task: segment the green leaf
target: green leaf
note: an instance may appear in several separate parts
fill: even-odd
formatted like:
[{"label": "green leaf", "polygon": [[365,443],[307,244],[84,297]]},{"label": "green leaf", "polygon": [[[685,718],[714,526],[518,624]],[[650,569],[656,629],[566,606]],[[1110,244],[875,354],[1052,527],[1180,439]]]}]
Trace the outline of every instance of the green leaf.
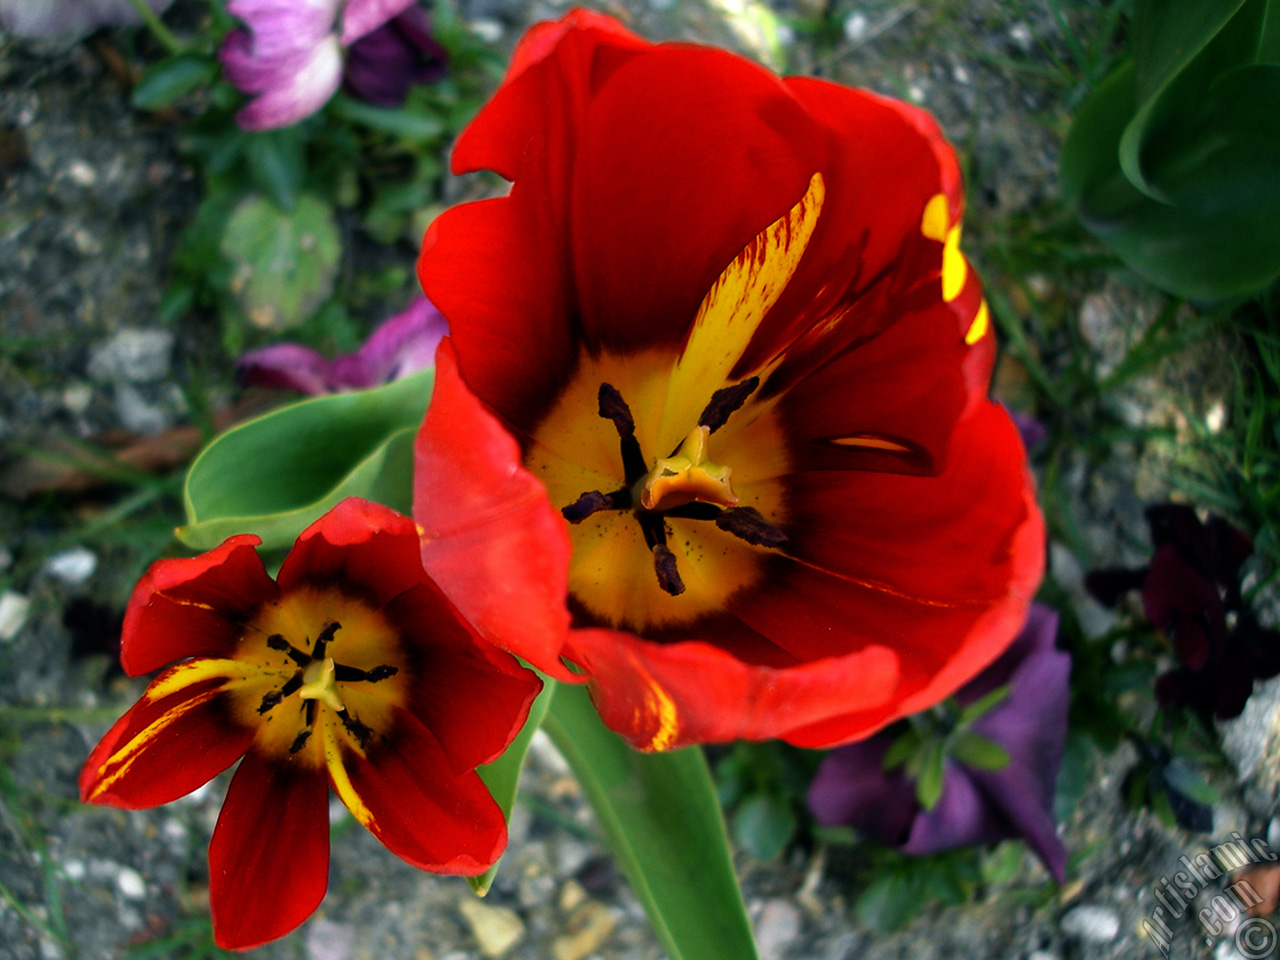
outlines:
[{"label": "green leaf", "polygon": [[1008,694],[1009,685],[1003,685],[994,689],[987,694],[965,707],[961,712],[956,722],[956,726],[962,728],[967,726],[984,715],[991,709],[1004,700]]},{"label": "green leaf", "polygon": [[732,818],[733,835],[744,850],[757,860],[769,862],[781,853],[795,832],[797,820],[789,802],[783,797],[770,793],[756,793],[740,804]]},{"label": "green leaf", "polygon": [[218,74],[218,64],[212,57],[194,53],[182,53],[162,60],[148,68],[134,88],[131,97],[131,102],[135,108],[146,110],[158,110],[172,106],[179,98],[212,81]]},{"label": "green leaf", "polygon": [[603,828],[618,861],[627,874],[671,960],[752,960],[758,956],[733,866],[723,819],[705,758],[698,748],[651,754],[635,752],[601,723],[584,688],[578,685],[559,684],[543,724],[574,771]]},{"label": "green leaf", "polygon": [[909,878],[896,872],[878,878],[870,884],[856,900],[853,907],[854,914],[861,925],[875,931],[890,932],[899,928],[918,911],[921,901],[921,896],[916,884],[911,883]]},{"label": "green leaf", "polygon": [[263,190],[278,207],[289,213],[296,209],[306,175],[306,155],[304,138],[301,127],[294,126],[275,130],[253,132],[247,136],[245,156],[255,183]]},{"label": "green leaf", "polygon": [[1161,89],[1190,63],[1244,4],[1245,0],[1137,0],[1134,10],[1132,32],[1138,96],[1142,103],[1153,99]]},{"label": "green leaf", "polygon": [[[527,720],[521,731],[500,757],[491,763],[478,768],[478,772],[503,814],[505,820],[509,820],[516,796],[520,774],[533,736],[541,726],[554,694],[556,681],[548,677],[542,676],[543,688],[531,706]],[[476,895],[485,897],[500,866],[500,859],[480,876],[466,878]]]},{"label": "green leaf", "polygon": [[1002,745],[986,737],[971,731],[965,731],[958,734],[950,743],[950,753],[958,761],[969,767],[979,770],[995,771],[1003,769],[1010,763],[1010,756]]},{"label": "green leaf", "polygon": [[279,331],[295,326],[309,317],[332,292],[341,250],[341,238],[330,206],[312,195],[301,195],[293,212],[283,210],[262,196],[251,196],[240,202],[230,216],[219,249],[235,266],[230,288],[241,311],[257,327]]},{"label": "green leaf", "polygon": [[382,387],[301,401],[226,431],[205,448],[189,470],[183,492],[188,525],[177,529],[178,538],[195,549],[209,549],[233,534],[254,533],[261,537],[265,548],[288,547],[300,531],[346,496],[362,496],[408,513],[411,508],[412,446],[416,431],[430,397],[435,371],[428,370]]},{"label": "green leaf", "polygon": [[882,769],[887,772],[891,771],[906,764],[911,757],[921,748],[922,738],[919,732],[913,727],[909,727],[893,742],[886,753],[882,763]]},{"label": "green leaf", "polygon": [[381,132],[413,141],[438,139],[444,132],[444,125],[438,116],[411,108],[392,108],[380,107],[360,102],[344,95],[339,95],[333,99],[333,110],[342,118]]},{"label": "green leaf", "polygon": [[925,743],[920,754],[920,768],[915,774],[917,800],[926,811],[932,810],[941,797],[944,787],[946,759],[941,742],[930,741]]},{"label": "green leaf", "polygon": [[1184,758],[1176,757],[1165,766],[1163,776],[1168,786],[1183,796],[1202,804],[1209,806],[1222,803],[1222,798],[1213,787],[1204,781]]}]

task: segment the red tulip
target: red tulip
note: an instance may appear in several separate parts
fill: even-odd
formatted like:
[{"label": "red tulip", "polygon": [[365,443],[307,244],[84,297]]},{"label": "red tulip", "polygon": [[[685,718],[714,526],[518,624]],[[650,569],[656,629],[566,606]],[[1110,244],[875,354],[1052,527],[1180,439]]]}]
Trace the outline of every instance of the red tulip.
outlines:
[{"label": "red tulip", "polygon": [[479,875],[495,861],[507,843],[504,817],[474,769],[500,755],[521,727],[541,683],[510,657],[479,639],[421,567],[414,521],[382,506],[353,498],[344,501],[302,533],[274,581],[267,575],[253,536],[239,536],[196,558],[158,561],[139,582],[127,610],[122,643],[122,664],[131,676],[167,667],[92,752],[80,777],[85,802],[135,809],[165,804],[197,788],[240,759],[210,845],[210,888],[215,938],[222,947],[246,949],[288,933],[309,916],[326,893],[329,849],[328,794],[331,786],[354,816],[394,853],[419,868],[440,873]]},{"label": "red tulip", "polygon": [[492,169],[514,182],[508,196],[453,208],[435,222],[425,238],[419,276],[453,332],[439,352],[436,393],[420,434],[415,513],[426,532],[423,561],[477,626],[543,670],[563,672],[562,656],[584,669],[603,720],[640,749],[666,749],[696,742],[780,737],[805,747],[849,742],[948,696],[997,657],[1018,634],[1042,572],[1044,533],[1021,443],[1006,411],[986,398],[995,347],[979,282],[958,249],[962,201],[959,166],[932,119],[912,106],[810,78],[780,79],[744,58],[690,44],[650,45],[604,16],[579,11],[533,29],[517,49],[505,83],[457,143],[455,170]]}]

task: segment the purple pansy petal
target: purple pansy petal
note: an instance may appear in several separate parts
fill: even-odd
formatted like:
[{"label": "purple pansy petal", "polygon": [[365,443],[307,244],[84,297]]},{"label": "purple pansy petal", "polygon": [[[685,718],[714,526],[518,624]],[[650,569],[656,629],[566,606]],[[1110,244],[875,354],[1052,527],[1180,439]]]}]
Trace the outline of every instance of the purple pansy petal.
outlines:
[{"label": "purple pansy petal", "polygon": [[371,335],[356,355],[372,376],[372,382],[385,382],[402,378],[433,365],[437,346],[448,330],[447,321],[437,308],[424,296],[418,295],[404,311],[383,322]]},{"label": "purple pansy petal", "polygon": [[296,69],[293,63],[281,66],[279,77],[280,85],[261,93],[237,113],[236,120],[241,128],[249,130],[267,130],[290,126],[314,114],[326,104],[340,84],[342,65],[341,52],[336,39],[331,37],[314,48],[308,60]]},{"label": "purple pansy petal", "polygon": [[1029,451],[1044,440],[1047,436],[1047,429],[1037,420],[1031,416],[1006,407],[1016,427],[1025,448]]},{"label": "purple pansy petal", "polygon": [[415,5],[383,26],[361,38],[349,47],[343,85],[352,95],[375,105],[390,107],[402,105],[412,85],[432,82],[441,78],[447,70],[447,52],[431,35],[429,18],[424,10]]},{"label": "purple pansy petal", "polygon": [[900,848],[907,855],[926,855],[958,847],[991,843],[1013,835],[992,809],[989,800],[977,787],[967,769],[949,760],[944,774],[943,789],[938,801],[931,811],[918,808],[907,839]]},{"label": "purple pansy petal", "polygon": [[1049,872],[1060,884],[1064,882],[1067,852],[1058,832],[1052,812],[1052,779],[1048,799],[1044,795],[1044,780],[1028,775],[1027,771],[1012,762],[1004,771],[967,771],[976,787],[986,797],[989,809],[1000,810],[1008,822],[1000,827],[1002,837],[1018,836],[1024,839]]},{"label": "purple pansy petal", "polygon": [[1175,542],[1165,542],[1154,554],[1142,591],[1144,609],[1149,620],[1159,629],[1170,633],[1179,657],[1185,665],[1198,670],[1207,663],[1212,651],[1226,640],[1226,612],[1216,584],[1191,564]]},{"label": "purple pansy petal", "polygon": [[314,395],[328,392],[332,362],[315,351],[297,344],[286,343],[266,347],[243,355],[237,362],[238,381],[245,386],[260,386],[279,389],[290,389],[306,394]]},{"label": "purple pansy petal", "polygon": [[417,0],[349,0],[342,13],[341,42],[344,46],[349,46],[361,37],[375,30],[413,5]]},{"label": "purple pansy petal", "polygon": [[887,773],[883,770],[884,758],[893,741],[892,736],[880,735],[868,740],[837,748],[825,757],[808,791],[807,802],[817,821],[824,825],[853,825],[861,832],[887,845],[896,846],[906,838],[918,809],[914,784],[898,770]]},{"label": "purple pansy petal", "polygon": [[[137,24],[141,20],[130,0],[0,0],[0,23],[6,31],[16,36],[29,39],[66,35],[85,34],[102,27]],[[159,13],[168,8],[173,0],[146,0],[152,10]]]}]

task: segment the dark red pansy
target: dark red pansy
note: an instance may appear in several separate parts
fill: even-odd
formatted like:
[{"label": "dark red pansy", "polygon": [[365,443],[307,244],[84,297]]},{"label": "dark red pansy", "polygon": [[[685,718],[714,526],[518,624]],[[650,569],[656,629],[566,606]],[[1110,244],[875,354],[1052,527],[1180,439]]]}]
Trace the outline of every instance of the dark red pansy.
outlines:
[{"label": "dark red pansy", "polygon": [[534,674],[478,636],[422,568],[415,521],[377,504],[353,498],[344,500],[301,534],[274,582],[267,574],[252,536],[236,537],[200,557],[156,562],[139,583],[127,609],[121,656],[127,671],[136,676],[172,662],[93,750],[79,778],[83,801],[133,809],[167,803],[199,787],[240,759],[210,846],[210,887],[215,937],[220,946],[244,950],[283,935],[307,918],[325,894],[328,869],[328,795],[331,787],[358,819],[396,855],[427,871],[472,875],[484,872],[506,846],[506,822],[474,768],[499,756],[520,729],[541,684]]},{"label": "dark red pansy", "polygon": [[813,79],[781,79],[736,55],[690,44],[650,45],[604,16],[579,11],[534,29],[518,47],[507,80],[458,141],[455,170],[491,169],[514,181],[507,196],[452,208],[429,228],[418,270],[426,291],[451,324],[438,356],[436,391],[419,438],[414,514],[425,529],[424,562],[468,617],[539,668],[564,673],[564,658],[584,670],[603,720],[640,749],[666,749],[702,741],[778,737],[813,747],[850,741],[951,694],[1000,654],[1018,633],[1043,570],[1044,532],[1022,446],[1006,412],[986,398],[995,347],[980,283],[958,248],[963,204],[958,163],[933,120],[915,107]]}]

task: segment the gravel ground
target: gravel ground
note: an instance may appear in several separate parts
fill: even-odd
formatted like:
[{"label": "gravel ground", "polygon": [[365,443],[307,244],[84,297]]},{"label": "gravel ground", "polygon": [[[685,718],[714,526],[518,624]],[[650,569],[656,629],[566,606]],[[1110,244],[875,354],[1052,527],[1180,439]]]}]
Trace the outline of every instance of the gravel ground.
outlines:
[{"label": "gravel ground", "polygon": [[[193,320],[168,329],[155,320],[168,251],[198,195],[176,152],[172,122],[131,112],[108,42],[0,45],[0,443],[10,463],[30,447],[120,432],[150,435],[187,421],[182,384],[198,375],[228,381],[214,330]],[[0,502],[0,960],[193,956],[178,940],[201,937],[206,886],[205,848],[227,778],[161,810],[132,812],[80,807],[74,782],[83,758],[109,722],[142,688],[110,670],[111,614],[143,567],[167,543],[166,514],[135,492],[126,536],[118,493]],[[1046,893],[1041,866],[1025,855],[1016,877],[963,907],[931,907],[894,935],[862,930],[849,912],[857,890],[838,850],[798,851],[765,865],[740,857],[740,872],[765,960],[987,957],[1026,960],[1098,960],[1156,955],[1141,926],[1157,905],[1152,885],[1234,831],[1280,845],[1275,789],[1280,685],[1271,684],[1226,734],[1238,776],[1225,775],[1210,837],[1183,833],[1121,803],[1120,782],[1134,758],[1126,747],[1095,761],[1089,789],[1062,825],[1068,847],[1078,858],[1063,889]],[[662,956],[636,900],[602,848],[576,784],[548,741],[538,740],[525,781],[531,802],[515,810],[511,847],[490,896],[480,902],[461,881],[423,875],[387,854],[372,837],[339,813],[329,896],[320,911],[294,935],[251,954],[266,960],[461,960],[474,957],[643,960]],[[968,156],[974,231],[1053,196],[1057,148],[1071,108],[1026,68],[1063,43],[1046,2],[869,3],[846,8],[834,46],[818,53],[793,35],[773,44],[758,9],[744,0],[629,0],[605,5],[651,37],[689,39],[729,46],[769,62],[908,97],[932,109]],[[1078,584],[1087,565],[1138,561],[1145,537],[1141,506],[1166,495],[1169,451],[1131,446],[1100,462],[1079,456],[1063,469],[1082,534],[1074,552],[1057,545],[1052,568],[1093,636],[1106,631],[1112,616],[1083,597]],[[1226,390],[1227,344],[1169,364],[1112,398],[1120,416],[1149,426],[1210,409]],[[1096,288],[1064,291],[1096,363],[1114,364],[1152,316],[1154,299],[1123,282],[1099,276]],[[462,11],[487,38],[508,47],[529,22],[564,10],[543,0],[471,0]],[[1172,957],[1235,957],[1229,938],[1215,946],[1185,919],[1173,925]],[[795,0],[787,15],[813,14],[809,0]],[[158,953],[142,945],[176,938]]]}]

